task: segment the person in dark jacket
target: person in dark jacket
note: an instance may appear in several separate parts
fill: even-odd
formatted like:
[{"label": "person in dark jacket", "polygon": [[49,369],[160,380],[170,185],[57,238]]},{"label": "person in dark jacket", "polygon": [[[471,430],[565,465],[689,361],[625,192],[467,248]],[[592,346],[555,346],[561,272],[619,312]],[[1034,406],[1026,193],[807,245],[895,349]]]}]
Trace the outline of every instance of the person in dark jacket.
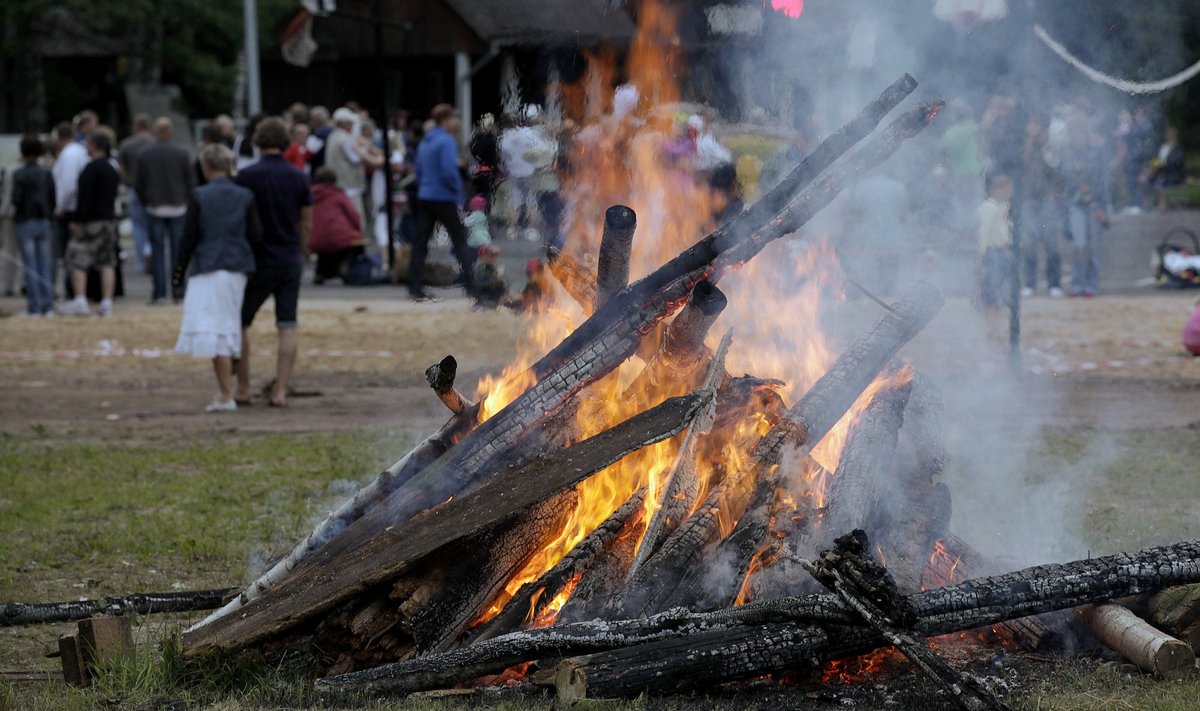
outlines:
[{"label": "person in dark jacket", "polygon": [[[141,151],[135,163],[134,186],[138,196],[147,212],[151,243],[151,270],[153,281],[151,304],[164,304],[168,282],[166,247],[169,239],[171,258],[176,259],[183,232],[187,205],[196,181],[189,152],[173,142],[174,131],[172,121],[166,117],[159,117],[154,124],[155,143]],[[182,297],[182,291],[176,291],[171,294],[177,303]]]},{"label": "person in dark jacket", "polygon": [[115,273],[118,234],[115,206],[121,176],[110,162],[111,139],[106,131],[95,131],[88,137],[87,150],[90,161],[79,175],[76,209],[68,215],[68,227],[69,239],[66,250],[65,261],[71,273],[74,300],[64,305],[60,312],[68,315],[89,316],[90,311],[86,295],[87,273],[92,267],[99,270],[101,281],[101,299],[97,313],[101,316],[111,315],[116,279]]},{"label": "person in dark jacket", "polygon": [[413,299],[419,302],[436,300],[422,289],[421,275],[428,252],[428,245],[436,223],[441,223],[448,233],[453,246],[453,251],[460,264],[464,287],[469,297],[474,294],[473,275],[473,256],[467,244],[467,231],[459,216],[458,208],[465,200],[458,156],[457,142],[453,135],[461,125],[460,113],[449,104],[439,104],[432,109],[431,118],[437,123],[425,136],[420,145],[416,161],[417,199],[417,229],[409,267],[408,290]]},{"label": "person in dark jacket", "polygon": [[13,173],[12,200],[16,238],[20,247],[27,298],[27,315],[37,317],[53,314],[53,277],[52,273],[53,245],[52,219],[55,211],[56,199],[55,186],[51,171],[38,163],[45,150],[37,136],[30,134],[22,138],[20,145],[23,165]]},{"label": "person in dark jacket", "polygon": [[209,412],[226,412],[238,409],[233,394],[233,358],[240,355],[242,346],[241,313],[247,277],[256,268],[252,244],[261,240],[262,229],[252,191],[229,180],[233,162],[233,152],[219,143],[202,148],[200,159],[206,184],[196,189],[189,203],[184,234],[173,273],[172,287],[181,288],[190,264],[192,277],[187,280],[180,331],[175,351],[203,358],[211,358],[219,392],[205,409]]}]

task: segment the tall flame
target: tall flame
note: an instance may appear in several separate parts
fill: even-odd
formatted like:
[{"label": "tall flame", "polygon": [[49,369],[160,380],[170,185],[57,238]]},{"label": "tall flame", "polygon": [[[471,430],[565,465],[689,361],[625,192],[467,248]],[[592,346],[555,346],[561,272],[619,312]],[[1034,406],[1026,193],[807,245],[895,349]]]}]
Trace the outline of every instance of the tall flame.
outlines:
[{"label": "tall flame", "polygon": [[[705,182],[695,179],[686,159],[664,150],[669,141],[684,140],[688,132],[677,114],[680,91],[675,77],[681,69],[675,33],[676,13],[662,2],[646,2],[639,11],[639,28],[627,60],[628,83],[637,88],[638,107],[625,115],[613,115],[602,98],[617,75],[613,54],[592,55],[581,84],[565,88],[563,106],[582,127],[571,145],[571,176],[563,180],[563,194],[569,205],[565,253],[585,265],[598,250],[604,210],[612,204],[626,204],[636,210],[638,222],[630,268],[631,280],[642,277],[713,229],[713,215],[724,206]],[[840,297],[840,269],[830,244],[822,240],[802,251],[784,243],[772,244],[761,258],[730,274],[720,284],[730,298],[728,307],[710,334],[710,348],[728,327],[737,326],[734,342],[727,359],[727,372],[785,380],[784,399],[797,400],[833,364],[834,350],[823,334],[820,311],[831,295]],[[497,615],[521,586],[537,580],[638,490],[647,487],[645,521],[655,513],[664,478],[678,457],[680,437],[641,449],[578,485],[578,505],[561,531],[537,551],[476,623]],[[667,398],[685,393],[695,384],[676,377],[627,393],[645,364],[633,358],[581,396],[573,436],[576,441],[592,436]],[[536,316],[515,360],[497,377],[480,382],[481,417],[491,417],[534,383],[530,365],[575,328],[587,314],[565,296],[554,311]],[[705,490],[727,477],[736,477],[737,486],[754,487],[742,474],[752,470],[749,452],[773,422],[750,410],[728,431],[701,446],[698,466]],[[834,469],[850,423],[869,398],[865,395],[812,454],[828,472]],[[818,466],[789,498],[824,499]],[[573,588],[575,581],[530,623],[548,626]],[[737,523],[733,512],[721,512],[722,534]],[[799,14],[803,3],[790,2],[784,11]]]}]

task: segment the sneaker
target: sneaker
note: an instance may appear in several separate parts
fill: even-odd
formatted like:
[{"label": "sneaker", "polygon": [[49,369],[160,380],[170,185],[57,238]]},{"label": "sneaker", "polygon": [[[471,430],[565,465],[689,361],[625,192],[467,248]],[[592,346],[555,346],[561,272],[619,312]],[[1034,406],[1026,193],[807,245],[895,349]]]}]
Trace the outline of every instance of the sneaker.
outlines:
[{"label": "sneaker", "polygon": [[1022,297],[1028,298],[1034,296],[1034,290],[1029,287],[1024,287],[1021,291]]},{"label": "sneaker", "polygon": [[237,410],[237,402],[233,399],[223,401],[218,397],[205,407],[205,412],[211,413],[228,412],[232,412]]},{"label": "sneaker", "polygon": [[426,292],[422,292],[416,293],[410,295],[413,301],[417,303],[438,303],[443,300],[439,297],[434,296]]},{"label": "sneaker", "polygon": [[113,305],[111,300],[102,300],[97,310],[97,315],[101,317],[108,317],[112,315]]},{"label": "sneaker", "polygon": [[61,304],[58,308],[58,312],[63,315],[86,317],[91,315],[90,309],[86,301],[74,300]]},{"label": "sneaker", "polygon": [[148,305],[153,306],[162,306],[166,304],[165,298],[160,297],[156,297],[148,300]]},{"label": "sneaker", "polygon": [[1061,288],[1057,287],[1052,287],[1048,293],[1051,298],[1063,298],[1064,294]]}]

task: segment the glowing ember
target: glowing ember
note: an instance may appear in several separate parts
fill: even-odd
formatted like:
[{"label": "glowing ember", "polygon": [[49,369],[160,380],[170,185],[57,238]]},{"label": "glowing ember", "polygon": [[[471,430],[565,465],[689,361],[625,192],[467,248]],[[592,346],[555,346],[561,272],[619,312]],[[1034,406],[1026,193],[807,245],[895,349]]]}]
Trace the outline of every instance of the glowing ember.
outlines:
[{"label": "glowing ember", "polygon": [[804,0],[771,0],[771,8],[781,13],[790,18],[799,18],[802,14],[804,10]]}]

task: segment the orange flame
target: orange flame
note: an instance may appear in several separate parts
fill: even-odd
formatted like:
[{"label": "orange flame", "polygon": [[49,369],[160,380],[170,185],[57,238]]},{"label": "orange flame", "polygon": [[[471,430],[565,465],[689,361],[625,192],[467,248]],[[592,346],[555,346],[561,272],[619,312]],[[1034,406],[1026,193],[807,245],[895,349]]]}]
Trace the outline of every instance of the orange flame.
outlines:
[{"label": "orange flame", "polygon": [[[673,8],[653,0],[639,6],[639,28],[627,60],[628,82],[638,89],[638,107],[624,117],[607,114],[607,101],[600,99],[617,75],[613,54],[592,55],[582,83],[565,89],[563,107],[581,127],[571,143],[572,174],[563,178],[563,193],[569,205],[565,252],[586,268],[598,250],[605,208],[622,203],[637,211],[638,224],[630,266],[631,280],[648,273],[713,229],[713,214],[723,206],[704,180],[696,177],[688,157],[666,151],[667,142],[687,140],[676,76],[681,70]],[[805,250],[780,242],[768,246],[761,258],[727,274],[720,285],[730,297],[728,307],[712,330],[708,345],[712,349],[728,327],[736,326],[735,340],[727,358],[727,372],[785,380],[784,400],[799,399],[835,360],[834,346],[823,336],[822,309],[832,296],[840,299],[842,279],[835,252],[823,239]],[[499,613],[521,586],[537,580],[643,486],[648,490],[643,521],[654,515],[665,478],[679,454],[679,437],[639,450],[578,485],[578,505],[561,531],[537,551],[474,624],[479,624]],[[645,364],[633,359],[595,385],[580,400],[573,437],[576,441],[593,436],[653,405],[694,388],[686,378],[671,377],[652,384],[637,379]],[[560,292],[553,310],[535,316],[515,359],[498,377],[482,379],[478,391],[481,419],[489,418],[535,383],[529,366],[585,320],[584,310]],[[693,510],[713,487],[725,479],[740,487],[752,487],[750,450],[773,423],[753,409],[738,418],[732,431],[713,432],[698,450],[701,491]],[[834,471],[850,424],[876,391],[895,383],[895,378],[880,378],[812,453],[827,473]],[[786,496],[823,506],[828,476],[816,467]],[[530,624],[549,624],[573,590],[573,585],[558,595]],[[720,511],[721,534],[727,534],[737,522],[737,512]],[[626,392],[636,380],[637,392]]]}]

